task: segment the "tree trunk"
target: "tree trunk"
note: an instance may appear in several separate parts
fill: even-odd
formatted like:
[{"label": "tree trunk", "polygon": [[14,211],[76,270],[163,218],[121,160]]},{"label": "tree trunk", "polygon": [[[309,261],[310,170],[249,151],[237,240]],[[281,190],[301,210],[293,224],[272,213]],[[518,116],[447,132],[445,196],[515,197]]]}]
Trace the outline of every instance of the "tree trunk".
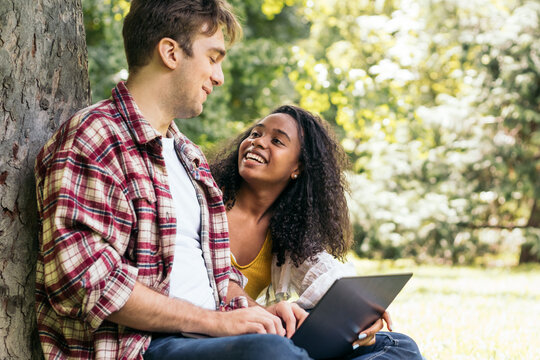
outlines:
[{"label": "tree trunk", "polygon": [[76,110],[88,104],[90,100],[85,34],[80,0],[0,0],[0,242],[0,359],[29,359],[42,357],[37,337],[34,304],[35,265],[38,245],[35,189],[33,166],[38,151],[54,130]]},{"label": "tree trunk", "polygon": [[[540,251],[537,250],[538,246],[540,246],[540,239],[536,238],[534,242],[527,242],[522,245],[520,251],[519,264],[529,263],[533,262],[540,263]],[[540,212],[539,201],[535,199],[532,207],[530,216],[526,227],[535,228],[540,228]]]}]

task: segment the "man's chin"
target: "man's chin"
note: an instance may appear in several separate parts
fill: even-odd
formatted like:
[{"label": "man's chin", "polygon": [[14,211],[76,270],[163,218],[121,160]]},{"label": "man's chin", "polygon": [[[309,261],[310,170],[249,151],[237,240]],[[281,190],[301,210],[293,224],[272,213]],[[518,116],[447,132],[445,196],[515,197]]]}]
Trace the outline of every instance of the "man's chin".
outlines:
[{"label": "man's chin", "polygon": [[189,119],[194,118],[198,116],[202,113],[203,109],[203,105],[201,103],[201,105],[198,109],[196,108],[190,109],[187,111],[188,109],[183,109],[183,111],[179,112],[177,116],[178,119]]}]

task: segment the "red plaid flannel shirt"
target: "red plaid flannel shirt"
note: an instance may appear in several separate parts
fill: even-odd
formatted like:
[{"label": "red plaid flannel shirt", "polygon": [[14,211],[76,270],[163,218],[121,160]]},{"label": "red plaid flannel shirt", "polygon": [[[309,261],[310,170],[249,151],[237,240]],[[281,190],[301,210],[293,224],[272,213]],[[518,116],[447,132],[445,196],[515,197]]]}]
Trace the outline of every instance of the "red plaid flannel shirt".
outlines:
[{"label": "red plaid flannel shirt", "polygon": [[[35,167],[39,216],[41,225],[36,287],[36,304],[39,336],[46,358],[73,358],[142,359],[142,354],[150,342],[150,334],[106,321],[107,316],[121,308],[130,296],[136,280],[164,294],[168,294],[169,280],[173,259],[176,230],[176,218],[162,154],[161,135],[143,118],[124,83],[120,83],[112,90],[112,98],[80,111],[64,124],[44,146],[37,158]],[[246,306],[242,298],[235,299],[225,306],[225,298],[230,277],[239,283],[243,282],[241,275],[230,266],[228,228],[221,193],[210,174],[208,165],[202,151],[181,134],[173,122],[167,134],[174,137],[177,151],[194,183],[201,208],[201,247],[218,308]]]}]

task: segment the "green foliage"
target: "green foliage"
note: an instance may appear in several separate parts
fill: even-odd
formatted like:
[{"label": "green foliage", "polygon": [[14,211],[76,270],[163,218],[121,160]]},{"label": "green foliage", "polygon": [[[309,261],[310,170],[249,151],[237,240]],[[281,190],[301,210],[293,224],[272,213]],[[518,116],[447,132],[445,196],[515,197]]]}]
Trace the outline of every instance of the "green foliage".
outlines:
[{"label": "green foliage", "polygon": [[89,58],[89,74],[91,81],[92,99],[96,101],[107,98],[111,95],[111,90],[118,81],[127,79],[127,65],[124,54],[122,37],[121,33],[122,25],[122,20],[129,9],[129,1],[125,0],[82,0],[84,17],[84,21]]},{"label": "green foliage", "polygon": [[497,28],[488,29],[476,40],[480,49],[475,63],[481,71],[483,81],[478,100],[479,107],[487,116],[486,135],[493,139],[494,151],[487,157],[491,165],[488,174],[482,174],[487,181],[482,184],[483,188],[495,187],[499,189],[499,206],[494,207],[489,215],[501,217],[504,222],[514,221],[514,212],[527,211],[531,201],[540,199],[540,117],[540,31],[540,3],[529,1],[510,11]]},{"label": "green foliage", "polygon": [[[347,2],[328,0],[310,3],[303,11],[312,24],[311,37],[298,43],[294,51],[299,65],[290,75],[301,97],[302,105],[320,112],[345,130],[343,144],[354,160],[354,173],[350,177],[352,192],[350,199],[351,211],[355,223],[356,249],[360,254],[385,257],[412,256],[419,260],[434,257],[450,262],[469,262],[477,255],[497,248],[482,229],[493,227],[510,229],[527,224],[533,204],[538,198],[539,151],[537,125],[539,113],[538,31],[539,4],[534,2],[476,0],[468,1],[365,1]],[[518,241],[525,241],[526,230]],[[505,232],[499,231],[499,238],[505,237]]]},{"label": "green foliage", "polygon": [[[224,64],[225,84],[214,91],[205,104],[205,110],[198,118],[178,121],[181,130],[208,151],[221,140],[236,134],[250,122],[263,116],[280,104],[294,102],[323,115],[335,128],[352,160],[350,205],[356,240],[355,249],[359,254],[389,258],[410,256],[420,261],[436,258],[449,263],[470,263],[478,255],[502,250],[501,244],[509,238],[516,243],[528,242],[540,255],[540,213],[532,211],[540,207],[540,180],[540,104],[540,4],[536,1],[502,0],[245,0],[232,2],[243,23],[245,38],[231,48]],[[109,96],[113,84],[126,74],[121,36],[121,18],[129,6],[126,0],[84,0],[84,7],[94,100]]]}]

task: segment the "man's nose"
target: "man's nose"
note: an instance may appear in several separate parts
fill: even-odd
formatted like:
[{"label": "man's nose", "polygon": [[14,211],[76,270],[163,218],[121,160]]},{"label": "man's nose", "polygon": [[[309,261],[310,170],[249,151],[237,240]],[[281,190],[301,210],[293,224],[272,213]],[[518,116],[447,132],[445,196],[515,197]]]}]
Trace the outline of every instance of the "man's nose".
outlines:
[{"label": "man's nose", "polygon": [[217,63],[219,64],[215,64],[211,78],[211,79],[213,86],[219,86],[223,85],[224,81],[224,75],[222,70],[221,63]]}]

